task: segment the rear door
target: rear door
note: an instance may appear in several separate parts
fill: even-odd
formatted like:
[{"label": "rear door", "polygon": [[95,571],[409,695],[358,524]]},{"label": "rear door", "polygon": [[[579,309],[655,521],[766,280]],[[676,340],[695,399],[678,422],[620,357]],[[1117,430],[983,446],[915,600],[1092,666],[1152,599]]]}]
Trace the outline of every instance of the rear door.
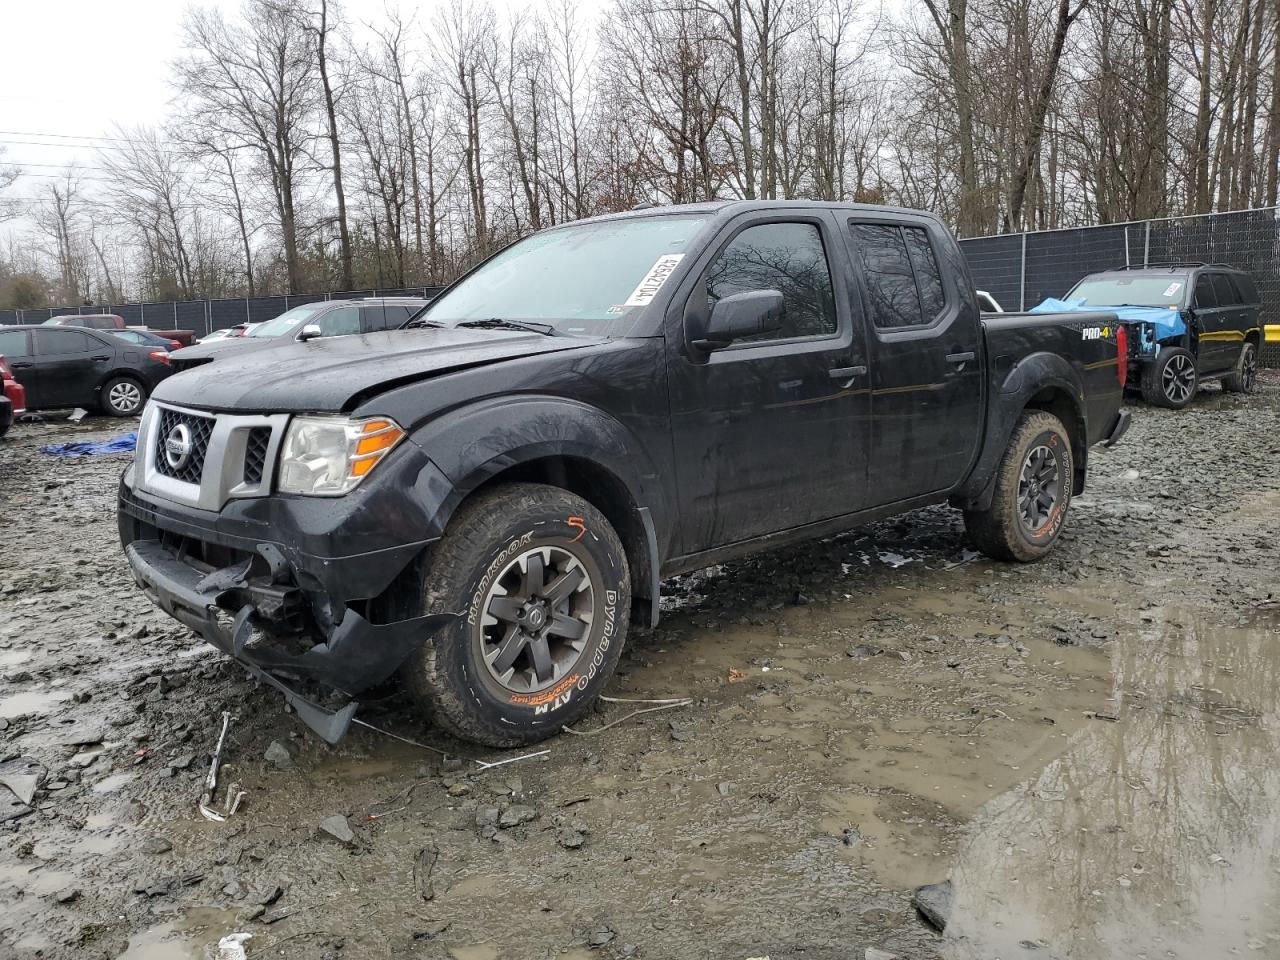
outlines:
[{"label": "rear door", "polygon": [[1194,290],[1194,317],[1198,333],[1198,349],[1197,366],[1200,373],[1207,374],[1217,372],[1226,368],[1234,357],[1236,346],[1228,342],[1231,337],[1232,315],[1237,306],[1234,290],[1223,274],[1207,271],[1198,274]]},{"label": "rear door", "polygon": [[0,356],[4,356],[14,373],[14,377],[25,389],[27,406],[34,408],[38,405],[38,385],[39,375],[31,356],[31,336],[28,330],[6,330],[0,327]]},{"label": "rear door", "polygon": [[[847,257],[836,220],[826,210],[753,213],[737,218],[700,259],[668,322],[669,384],[681,519],[680,552],[690,554],[853,512],[865,502],[867,408],[865,343],[849,285]],[[683,317],[736,293],[776,289],[784,295],[785,315],[779,330],[739,341],[705,356],[692,356],[685,344]]]},{"label": "rear door", "polygon": [[1219,364],[1221,369],[1229,369],[1236,364],[1248,330],[1252,325],[1250,321],[1250,311],[1244,302],[1241,290],[1232,276],[1226,273],[1213,274],[1215,288],[1222,313],[1219,345],[1221,349]]},{"label": "rear door", "polygon": [[115,347],[98,341],[95,337],[79,329],[52,327],[34,330],[33,359],[39,373],[39,390],[42,407],[83,406],[95,401],[94,391],[98,384],[98,368],[105,369],[115,353]]},{"label": "rear door", "polygon": [[871,442],[869,462],[870,505],[880,505],[948,489],[964,478],[977,452],[983,424],[984,408],[980,322],[971,294],[959,287],[969,277],[956,245],[932,219],[866,214],[848,220],[847,228],[860,276],[869,332],[871,380]]}]

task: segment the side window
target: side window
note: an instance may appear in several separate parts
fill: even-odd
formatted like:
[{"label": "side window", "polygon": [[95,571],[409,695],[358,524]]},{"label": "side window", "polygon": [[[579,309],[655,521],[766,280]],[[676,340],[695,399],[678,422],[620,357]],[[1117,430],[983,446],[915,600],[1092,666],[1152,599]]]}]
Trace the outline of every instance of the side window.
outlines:
[{"label": "side window", "polygon": [[912,259],[902,227],[891,224],[853,223],[852,229],[867,286],[873,321],[878,328],[893,329],[923,325],[930,323],[935,316],[925,316],[912,264]]},{"label": "side window", "polygon": [[1213,275],[1213,282],[1219,305],[1224,306],[1235,306],[1239,304],[1240,298],[1229,276],[1220,273]]},{"label": "side window", "polygon": [[4,331],[0,328],[0,355],[10,359],[30,356],[29,337],[27,331]]},{"label": "side window", "polygon": [[1241,295],[1241,302],[1248,304],[1256,304],[1260,302],[1260,297],[1256,285],[1251,277],[1246,274],[1234,274],[1232,277]]},{"label": "side window", "polygon": [[36,354],[41,355],[63,355],[83,353],[90,349],[91,345],[87,337],[78,330],[51,328],[36,331]]},{"label": "side window", "polygon": [[945,295],[940,269],[927,232],[924,228],[904,226],[903,231],[909,251],[921,302],[921,311],[926,324],[932,323],[942,312],[945,306]]},{"label": "side window", "polygon": [[1197,278],[1195,288],[1195,307],[1201,309],[1210,309],[1219,306],[1211,275],[1202,273]]},{"label": "side window", "polygon": [[739,293],[771,289],[782,292],[785,308],[780,330],[737,341],[746,342],[832,335],[838,330],[831,275],[819,228],[813,224],[793,222],[763,224],[747,228],[736,236],[709,267],[706,278],[709,300],[712,307],[721,299]]},{"label": "side window", "polygon": [[316,323],[321,328],[322,336],[336,336],[356,334],[360,333],[360,317],[359,308],[352,306],[344,306],[325,313]]}]

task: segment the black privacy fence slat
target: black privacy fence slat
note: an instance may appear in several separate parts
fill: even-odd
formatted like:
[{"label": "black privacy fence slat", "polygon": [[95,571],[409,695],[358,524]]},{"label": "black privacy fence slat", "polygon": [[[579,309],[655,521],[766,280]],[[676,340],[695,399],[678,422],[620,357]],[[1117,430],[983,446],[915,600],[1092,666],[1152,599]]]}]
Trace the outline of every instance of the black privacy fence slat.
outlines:
[{"label": "black privacy fence slat", "polygon": [[124,304],[104,304],[19,310],[0,310],[0,325],[39,324],[52,317],[70,314],[115,314],[123,317],[127,326],[144,326],[154,330],[192,330],[198,338],[216,330],[247,322],[258,322],[268,320],[296,306],[308,303],[333,299],[361,299],[371,297],[401,297],[430,298],[437,294],[443,287],[433,286],[322,294],[207,300],[176,301]]},{"label": "black privacy fence slat", "polygon": [[[1085,275],[1101,270],[1174,261],[1224,263],[1250,271],[1261,293],[1261,323],[1272,326],[1274,338],[1280,331],[1280,273],[1280,208],[1261,209],[1121,224],[966,239],[961,241],[976,287],[990,292],[1006,310],[1029,309],[1048,297],[1061,298]],[[1280,367],[1280,340],[1263,338],[1259,357],[1265,366]]]}]

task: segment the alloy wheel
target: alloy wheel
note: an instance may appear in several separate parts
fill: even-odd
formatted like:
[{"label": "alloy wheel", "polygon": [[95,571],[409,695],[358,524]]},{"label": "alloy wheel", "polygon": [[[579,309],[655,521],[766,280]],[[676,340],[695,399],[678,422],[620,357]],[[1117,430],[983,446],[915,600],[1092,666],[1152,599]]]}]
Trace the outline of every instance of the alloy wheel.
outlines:
[{"label": "alloy wheel", "polygon": [[1020,476],[1018,490],[1018,515],[1023,528],[1032,534],[1037,533],[1048,523],[1061,494],[1061,484],[1058,474],[1058,460],[1051,448],[1045,445],[1039,445],[1032,449],[1024,461]]},{"label": "alloy wheel", "polygon": [[538,546],[515,557],[494,580],[484,600],[478,631],[482,658],[492,678],[506,690],[519,694],[535,693],[553,686],[574,669],[587,643],[595,607],[595,590],[588,570],[572,552],[560,546]]},{"label": "alloy wheel", "polygon": [[1193,393],[1196,380],[1194,363],[1190,357],[1179,352],[1169,360],[1162,372],[1162,385],[1165,396],[1171,403],[1181,404],[1187,401]]}]

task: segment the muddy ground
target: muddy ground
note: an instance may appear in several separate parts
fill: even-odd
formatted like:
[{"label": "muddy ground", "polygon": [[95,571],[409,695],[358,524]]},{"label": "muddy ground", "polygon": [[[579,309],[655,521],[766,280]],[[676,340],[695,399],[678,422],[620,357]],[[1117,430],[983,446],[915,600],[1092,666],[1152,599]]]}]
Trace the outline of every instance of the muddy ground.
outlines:
[{"label": "muddy ground", "polygon": [[[1043,958],[1280,956],[1280,549],[1280,377],[1248,400],[1207,388],[1180,414],[1139,406],[1125,444],[1095,457],[1090,491],[1076,502],[1057,553],[1037,566],[1011,566],[974,557],[951,510],[924,510],[861,532],[721,567],[671,584],[661,628],[632,638],[609,694],[634,698],[693,697],[692,706],[633,717],[602,731],[635,707],[608,703],[539,756],[482,771],[476,762],[506,758],[450,741],[392,697],[361,712],[366,721],[450,756],[358,728],[336,749],[308,735],[275,694],[153,609],[132,585],[114,538],[114,489],[124,458],[65,460],[37,452],[40,444],[116,435],[118,421],[21,425],[0,445],[0,754],[0,773],[40,778],[30,809],[0,788],[0,957],[196,958],[227,933],[249,932],[248,957],[597,958],[879,958]],[[247,796],[225,824],[203,820],[196,804],[224,709],[232,714],[217,805],[232,782]],[[926,927],[910,904],[913,887],[950,878],[955,898],[945,937]]]}]

